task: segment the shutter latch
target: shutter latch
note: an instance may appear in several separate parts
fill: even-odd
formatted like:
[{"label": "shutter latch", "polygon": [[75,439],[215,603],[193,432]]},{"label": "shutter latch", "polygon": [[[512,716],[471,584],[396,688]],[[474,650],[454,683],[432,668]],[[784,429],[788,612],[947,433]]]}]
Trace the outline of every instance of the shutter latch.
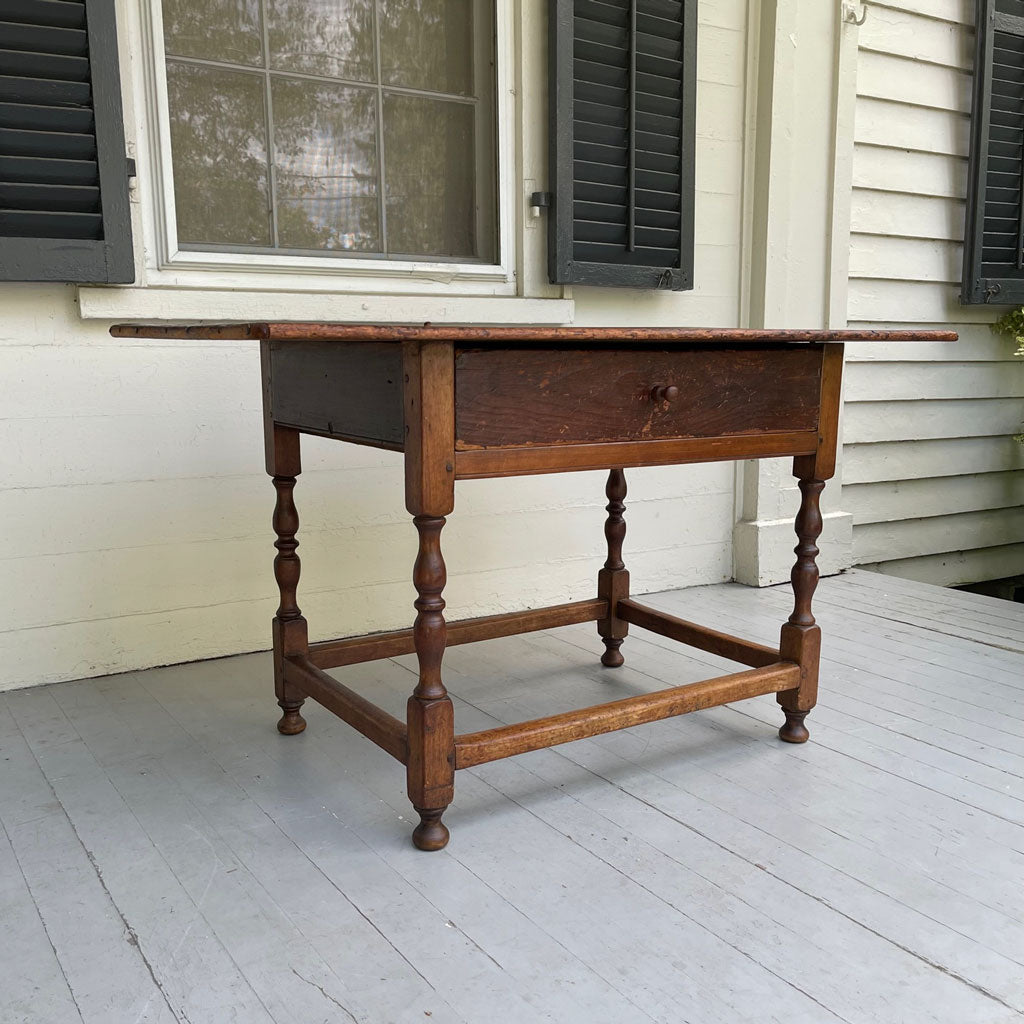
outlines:
[{"label": "shutter latch", "polygon": [[539,218],[542,210],[550,208],[552,201],[552,194],[549,192],[537,191],[530,194],[530,205],[531,215],[535,218]]},{"label": "shutter latch", "polygon": [[842,4],[842,17],[844,22],[850,24],[857,26],[862,26],[867,18],[868,10],[866,4],[862,4],[861,12],[858,17],[856,7],[856,3],[848,0]]}]

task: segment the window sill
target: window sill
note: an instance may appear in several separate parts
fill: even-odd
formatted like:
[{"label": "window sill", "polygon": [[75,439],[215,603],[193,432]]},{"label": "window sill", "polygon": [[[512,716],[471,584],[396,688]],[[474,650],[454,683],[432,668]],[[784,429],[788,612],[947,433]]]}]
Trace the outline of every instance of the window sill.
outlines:
[{"label": "window sill", "polygon": [[203,320],[214,321],[288,320],[367,323],[402,323],[525,324],[556,325],[572,323],[575,305],[571,299],[494,296],[445,296],[221,290],[214,289],[128,288],[81,286],[77,292],[81,319],[173,321]]}]

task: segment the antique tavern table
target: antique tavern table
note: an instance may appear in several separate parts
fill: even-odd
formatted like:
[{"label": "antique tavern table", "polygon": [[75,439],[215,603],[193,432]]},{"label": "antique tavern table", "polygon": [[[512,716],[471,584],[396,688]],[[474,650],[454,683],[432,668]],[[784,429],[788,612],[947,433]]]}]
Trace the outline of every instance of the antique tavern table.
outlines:
[{"label": "antique tavern table", "polygon": [[[407,766],[408,795],[420,818],[412,839],[421,850],[441,850],[450,838],[441,816],[453,798],[456,770],[527,751],[773,692],[786,715],[779,736],[798,744],[809,738],[803,720],[815,703],[821,640],[810,603],[818,578],[816,541],[822,528],[818,497],[835,467],[844,341],[956,340],[955,333],[935,331],[795,331],[791,330],[357,326],[322,323],[253,323],[218,326],[115,326],[111,333],[120,337],[238,339],[261,341],[267,469],[276,488],[274,569],[281,600],[273,625],[274,671],[282,734],[298,734],[307,726],[299,710],[312,697]],[[783,626],[778,650],[656,611],[629,597],[629,575],[623,560],[625,467],[791,456],[803,498],[795,522],[794,611]],[[417,614],[412,629],[310,644],[296,597],[300,568],[293,489],[299,474],[302,432],[404,452],[406,506],[418,532],[419,548],[412,574]],[[456,480],[607,468],[607,556],[593,600],[445,623],[440,532],[453,509]],[[748,666],[746,671],[515,724],[459,735],[440,669],[445,648],[452,645],[594,620],[606,648],[601,663],[611,669],[624,663],[619,649],[631,624]],[[419,676],[403,723],[327,674],[327,669],[411,653],[418,656]]]}]

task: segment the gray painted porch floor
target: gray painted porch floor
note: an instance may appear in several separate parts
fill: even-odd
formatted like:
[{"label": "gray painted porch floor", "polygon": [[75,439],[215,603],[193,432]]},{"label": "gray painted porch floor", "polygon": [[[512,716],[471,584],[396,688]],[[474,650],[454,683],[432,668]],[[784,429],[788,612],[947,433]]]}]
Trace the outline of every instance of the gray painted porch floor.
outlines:
[{"label": "gray painted porch floor", "polygon": [[[301,737],[278,736],[265,653],[0,694],[0,1022],[38,1024],[412,1022],[490,1024],[501,1022],[883,1024],[1009,1024],[1024,1012],[1024,607],[857,571],[822,581],[814,606],[826,635],[822,690],[807,746],[783,746],[774,735],[782,716],[766,697],[459,772],[447,851],[427,855],[412,849],[402,767],[310,701]],[[626,666],[615,673],[598,667],[599,642],[591,624],[451,649],[445,659],[460,732],[734,671],[730,664],[635,629],[624,646]],[[789,608],[788,590],[719,585],[646,597],[655,606],[771,644]],[[339,676],[400,714],[413,680],[412,658],[338,670]]]}]

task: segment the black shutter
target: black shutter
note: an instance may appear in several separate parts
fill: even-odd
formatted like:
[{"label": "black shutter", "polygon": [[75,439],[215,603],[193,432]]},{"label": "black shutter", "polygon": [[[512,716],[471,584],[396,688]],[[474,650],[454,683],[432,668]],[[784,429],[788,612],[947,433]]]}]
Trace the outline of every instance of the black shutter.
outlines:
[{"label": "black shutter", "polygon": [[967,303],[1024,303],[1024,204],[1022,200],[1024,141],[1024,0],[976,0],[976,46],[963,270],[962,302]]},{"label": "black shutter", "polygon": [[685,289],[693,287],[693,221],[696,61],[696,0],[550,0],[550,176],[553,206],[549,223],[549,275],[552,282],[655,288]]},{"label": "black shutter", "polygon": [[130,219],[113,0],[0,0],[0,279],[22,281],[131,282],[134,278]]}]

